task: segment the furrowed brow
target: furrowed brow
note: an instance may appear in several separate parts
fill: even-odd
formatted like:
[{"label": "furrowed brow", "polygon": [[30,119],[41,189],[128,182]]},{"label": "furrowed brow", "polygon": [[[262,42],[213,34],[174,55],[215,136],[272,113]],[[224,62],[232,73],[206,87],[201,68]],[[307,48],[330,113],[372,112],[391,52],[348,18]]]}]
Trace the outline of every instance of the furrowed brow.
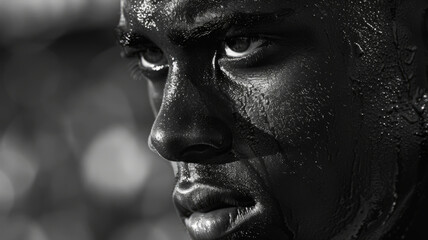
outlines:
[{"label": "furrowed brow", "polygon": [[204,39],[208,39],[220,32],[223,32],[232,27],[251,27],[259,25],[270,24],[281,21],[293,14],[294,14],[295,10],[288,8],[279,11],[266,13],[246,13],[236,12],[229,15],[214,18],[199,24],[192,28],[180,27],[180,25],[176,28],[169,31],[168,36],[171,41],[176,45],[185,47],[191,45]]}]

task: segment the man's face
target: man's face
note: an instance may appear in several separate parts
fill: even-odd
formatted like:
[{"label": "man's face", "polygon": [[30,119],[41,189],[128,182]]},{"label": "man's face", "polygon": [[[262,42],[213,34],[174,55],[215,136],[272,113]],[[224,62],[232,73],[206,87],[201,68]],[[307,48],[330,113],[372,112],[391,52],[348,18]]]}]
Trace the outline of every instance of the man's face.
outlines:
[{"label": "man's face", "polygon": [[[148,80],[150,99],[157,116],[149,139],[152,149],[172,162],[176,178],[174,202],[191,236],[196,239],[234,238],[241,239],[347,239],[353,236],[361,236],[387,222],[410,187],[397,185],[398,163],[405,165],[418,157],[419,149],[414,147],[414,133],[419,129],[401,116],[405,112],[410,118],[417,117],[413,108],[403,109],[410,91],[407,85],[412,72],[412,79],[419,73],[413,62],[397,67],[399,61],[417,61],[418,57],[410,44],[402,52],[398,47],[412,42],[412,38],[399,39],[401,35],[410,36],[399,22],[393,27],[390,12],[377,9],[372,4],[348,3],[337,1],[266,0],[262,1],[246,0],[128,0],[123,3],[122,10],[120,41],[128,55],[137,57],[134,74]],[[398,195],[397,188],[404,189]]]}]

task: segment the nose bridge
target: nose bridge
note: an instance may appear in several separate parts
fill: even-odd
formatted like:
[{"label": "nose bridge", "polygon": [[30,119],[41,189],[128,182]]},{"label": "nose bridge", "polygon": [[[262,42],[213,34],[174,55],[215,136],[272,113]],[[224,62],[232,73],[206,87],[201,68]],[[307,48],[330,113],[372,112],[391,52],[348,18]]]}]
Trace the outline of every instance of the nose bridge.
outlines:
[{"label": "nose bridge", "polygon": [[150,148],[166,159],[173,161],[198,161],[212,157],[224,151],[229,141],[225,140],[228,131],[226,126],[210,112],[205,104],[207,100],[199,88],[200,86],[197,81],[201,81],[204,78],[203,71],[195,71],[189,68],[192,64],[186,64],[181,67],[177,63],[173,64],[164,89],[163,101],[152,128],[149,140]]},{"label": "nose bridge", "polygon": [[202,95],[195,82],[203,78],[203,73],[196,71],[192,71],[190,63],[184,63],[180,65],[175,61],[172,65],[170,73],[167,82],[165,86],[162,104],[157,117],[156,116],[155,125],[159,121],[166,123],[172,127],[174,125],[178,125],[182,127],[189,127],[191,123],[201,118],[203,118],[209,115],[207,107],[204,103],[205,102]]}]

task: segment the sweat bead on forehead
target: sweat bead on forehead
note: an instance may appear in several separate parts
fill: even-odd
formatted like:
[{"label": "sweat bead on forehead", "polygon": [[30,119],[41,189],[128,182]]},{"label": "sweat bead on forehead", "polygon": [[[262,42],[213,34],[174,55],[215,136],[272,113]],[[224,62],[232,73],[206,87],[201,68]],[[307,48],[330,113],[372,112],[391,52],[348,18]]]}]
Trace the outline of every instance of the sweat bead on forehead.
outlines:
[{"label": "sweat bead on forehead", "polygon": [[153,1],[129,0],[124,2],[122,9],[125,14],[129,17],[129,24],[133,25],[138,22],[139,26],[135,27],[143,27],[147,30],[166,30],[170,29],[174,27],[179,28],[188,28],[201,26],[208,21],[213,22],[217,19],[222,19],[234,12],[245,13],[254,13],[253,9],[249,11],[248,6],[257,5],[257,13],[272,12],[281,8],[290,7],[296,4],[291,4],[287,1],[274,1],[266,1],[262,6],[258,1],[244,0],[239,1],[197,0],[173,1]]},{"label": "sweat bead on forehead", "polygon": [[193,239],[296,239],[300,240],[323,239],[379,239],[384,236],[402,236],[411,216],[418,208],[413,206],[425,181],[428,136],[427,49],[425,16],[423,9],[428,9],[428,3],[423,0],[396,1],[308,0],[124,0],[119,27],[119,43],[123,46],[125,55],[133,59],[132,75],[148,82],[149,98],[156,116],[149,139],[150,148],[173,165],[176,181],[173,196],[179,215]]}]

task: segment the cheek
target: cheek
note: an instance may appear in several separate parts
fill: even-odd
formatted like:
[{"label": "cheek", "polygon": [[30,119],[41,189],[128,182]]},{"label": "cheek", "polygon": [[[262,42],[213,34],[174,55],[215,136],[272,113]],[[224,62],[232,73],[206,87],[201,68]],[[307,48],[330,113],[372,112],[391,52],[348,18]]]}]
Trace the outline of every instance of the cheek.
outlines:
[{"label": "cheek", "polygon": [[[334,82],[329,73],[323,72],[325,68],[319,65],[317,60],[305,59],[298,67],[289,72],[277,76],[270,92],[266,95],[271,103],[266,108],[266,117],[270,127],[271,134],[279,144],[282,161],[277,158],[267,159],[266,165],[276,178],[274,181],[285,183],[283,186],[291,187],[290,192],[294,192],[296,196],[300,195],[297,202],[304,198],[311,199],[324,193],[335,195],[335,185],[339,182],[337,178],[339,166],[331,163],[334,153],[330,146],[336,144],[331,142],[334,124],[334,102],[330,99],[334,89]],[[279,175],[277,169],[282,169]],[[328,185],[329,190],[323,189]]]},{"label": "cheek", "polygon": [[[334,72],[330,65],[321,65],[322,61],[317,58],[303,57],[291,62],[286,66],[280,66],[277,71],[267,71],[262,74],[253,73],[247,82],[239,82],[235,84],[233,101],[237,107],[236,111],[244,118],[258,131],[264,133],[263,138],[257,137],[259,146],[267,142],[271,145],[277,145],[277,149],[266,154],[257,155],[262,162],[266,170],[265,182],[272,187],[273,194],[280,204],[286,216],[291,214],[296,222],[292,223],[313,233],[325,226],[326,222],[334,220],[343,220],[344,213],[337,214],[338,204],[349,191],[353,154],[351,146],[352,139],[347,121],[336,123],[337,119],[346,119],[347,108],[342,110],[342,106],[351,105],[350,99],[340,99],[340,104],[336,104],[341,91],[352,91],[342,86],[338,87],[337,82],[347,80],[346,76],[334,76],[329,73]],[[310,226],[299,221],[311,220]],[[337,143],[338,138],[346,141]],[[335,113],[340,112],[340,117]]]},{"label": "cheek", "polygon": [[316,69],[304,68],[295,71],[285,75],[278,76],[274,85],[268,95],[272,104],[265,107],[268,113],[269,121],[274,128],[274,136],[281,142],[286,143],[289,147],[294,148],[305,147],[309,142],[311,144],[324,136],[330,126],[332,111],[332,103],[330,99],[332,89],[331,80],[327,76]]},{"label": "cheek", "polygon": [[323,142],[329,133],[329,129],[333,120],[333,112],[334,104],[331,97],[334,87],[334,82],[329,72],[324,72],[329,68],[319,65],[320,59],[312,57],[301,56],[293,59],[284,64],[263,71],[239,72],[233,76],[233,82],[228,93],[235,107],[235,111],[252,125],[277,140],[284,149],[291,149],[313,147],[315,142]]}]

